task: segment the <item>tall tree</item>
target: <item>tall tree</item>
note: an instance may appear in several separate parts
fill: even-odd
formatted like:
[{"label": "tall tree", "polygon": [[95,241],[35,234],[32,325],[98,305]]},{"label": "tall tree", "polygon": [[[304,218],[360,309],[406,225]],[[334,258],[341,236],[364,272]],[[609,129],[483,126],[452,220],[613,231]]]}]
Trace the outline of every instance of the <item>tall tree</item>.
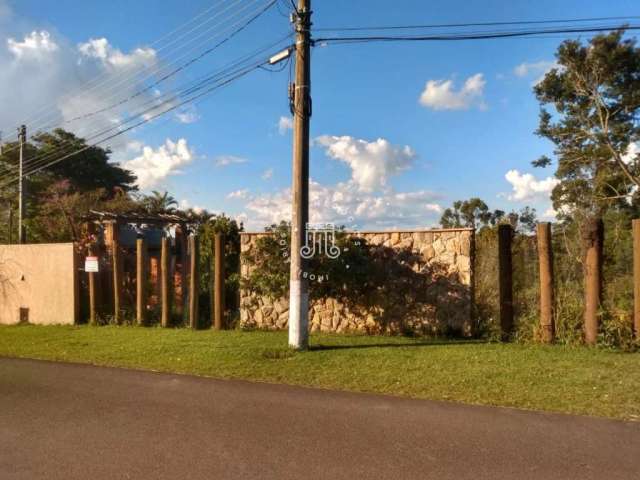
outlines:
[{"label": "tall tree", "polygon": [[518,211],[512,211],[508,213],[498,209],[491,211],[486,203],[479,198],[475,197],[468,200],[454,202],[452,207],[445,209],[440,219],[440,223],[443,228],[458,228],[463,227],[479,229],[504,223],[508,223],[512,225],[514,229],[527,233],[533,232],[537,220],[536,209],[527,206]]},{"label": "tall tree", "polygon": [[[628,205],[626,201],[640,184],[640,157],[628,155],[631,145],[640,139],[640,127],[638,116],[640,105],[640,52],[634,39],[623,39],[623,30],[608,34],[595,36],[586,44],[573,40],[563,42],[556,53],[557,67],[546,74],[543,80],[533,88],[541,106],[540,121],[537,133],[553,142],[558,163],[555,175],[560,181],[552,193],[554,208],[561,212],[583,213],[590,218],[600,218],[609,207]],[[532,163],[539,168],[551,164],[550,158],[543,157]]]},{"label": "tall tree", "polygon": [[166,191],[162,192],[153,190],[150,195],[146,195],[142,197],[142,204],[147,212],[151,214],[171,213],[175,211],[178,204],[177,200]]}]

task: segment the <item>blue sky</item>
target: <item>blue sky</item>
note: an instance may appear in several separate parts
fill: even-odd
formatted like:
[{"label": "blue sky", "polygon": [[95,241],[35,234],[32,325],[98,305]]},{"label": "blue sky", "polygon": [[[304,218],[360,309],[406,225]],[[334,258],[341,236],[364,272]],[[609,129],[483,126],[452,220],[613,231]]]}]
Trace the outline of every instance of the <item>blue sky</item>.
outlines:
[{"label": "blue sky", "polygon": [[[480,196],[493,208],[509,210],[531,205],[548,214],[552,170],[532,170],[530,161],[552,152],[550,144],[534,135],[539,110],[531,87],[551,64],[560,37],[468,42],[375,44],[317,46],[313,52],[313,101],[311,166],[312,188],[312,219],[354,224],[359,228],[426,227],[438,222],[439,212],[454,200]],[[252,230],[288,214],[291,153],[291,131],[278,129],[280,118],[289,118],[287,91],[288,71],[276,72],[256,71],[191,109],[179,111],[191,118],[183,124],[174,114],[133,132],[113,146],[117,160],[141,169],[151,165],[159,171],[150,177],[146,189],[167,189],[184,204],[239,216]],[[90,1],[0,0],[0,61],[12,74],[0,75],[0,101],[10,105],[0,116],[2,127],[19,123],[40,105],[23,105],[16,77],[29,73],[29,90],[43,93],[33,101],[53,103],[57,121],[67,119],[63,99],[56,98],[64,88],[81,91],[83,82],[109,68],[94,42],[89,55],[80,53],[80,46],[104,37],[112,56],[119,53],[144,62],[144,48],[156,49],[153,61],[170,62],[206,47],[206,36],[177,51],[158,51],[153,42],[217,3],[231,12],[238,7],[233,0],[220,1],[130,0]],[[473,1],[459,2],[404,0],[389,2],[384,0],[314,1],[314,27],[525,20],[637,15],[636,1]],[[290,31],[289,21],[274,8],[244,32],[161,88],[167,89],[276,40]],[[74,107],[76,113],[89,109],[101,99],[99,89],[95,101]],[[136,85],[122,85],[122,96]],[[255,6],[267,4],[266,0],[255,0]],[[82,134],[82,124],[72,125]]]}]

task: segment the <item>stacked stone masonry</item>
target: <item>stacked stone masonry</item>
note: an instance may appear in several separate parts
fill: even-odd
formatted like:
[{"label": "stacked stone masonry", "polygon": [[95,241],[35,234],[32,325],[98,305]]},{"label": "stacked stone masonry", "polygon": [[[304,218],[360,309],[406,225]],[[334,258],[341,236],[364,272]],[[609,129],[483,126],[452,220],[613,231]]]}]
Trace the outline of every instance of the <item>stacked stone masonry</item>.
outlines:
[{"label": "stacked stone masonry", "polygon": [[[311,302],[309,317],[311,331],[334,332],[340,333],[345,332],[429,335],[448,334],[471,335],[473,330],[472,313],[473,293],[474,233],[470,228],[420,231],[362,232],[356,234],[369,244],[387,252],[386,258],[394,260],[393,271],[397,273],[385,283],[382,289],[366,302],[366,307],[353,309],[332,298],[321,299]],[[288,325],[288,298],[274,299],[257,295],[248,288],[242,286],[240,294],[240,324],[242,328],[268,329],[273,330],[286,329]],[[249,275],[252,267],[247,261],[247,255],[255,246],[257,239],[266,233],[242,233],[241,238],[241,275],[245,280]]]}]

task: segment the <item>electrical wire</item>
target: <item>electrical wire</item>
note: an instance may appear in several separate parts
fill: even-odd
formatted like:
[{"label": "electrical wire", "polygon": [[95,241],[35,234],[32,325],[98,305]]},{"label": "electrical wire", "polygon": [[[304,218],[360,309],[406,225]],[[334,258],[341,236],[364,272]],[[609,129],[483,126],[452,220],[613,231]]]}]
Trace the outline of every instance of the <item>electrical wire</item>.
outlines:
[{"label": "electrical wire", "polygon": [[[239,34],[249,26],[271,7],[276,2],[274,1],[252,16],[230,34],[217,43],[200,54],[181,65],[144,88],[115,103],[101,109],[72,118],[62,123],[65,125],[80,120],[86,119],[99,114],[104,113],[124,104],[146,93],[187,68],[213,52],[220,47]],[[45,129],[48,130],[55,127],[50,127]]]},{"label": "electrical wire", "polygon": [[553,28],[541,30],[521,30],[515,31],[511,30],[487,32],[479,32],[448,34],[416,35],[414,36],[375,36],[327,37],[314,39],[314,44],[323,43],[327,44],[331,43],[335,44],[358,43],[381,42],[414,41],[453,41],[476,40],[535,36],[543,34],[578,33],[592,33],[622,29],[627,30],[640,30],[640,25],[617,25],[613,26],[607,25],[606,26],[590,27],[562,28]]},{"label": "electrical wire", "polygon": [[444,28],[490,26],[523,25],[548,24],[561,23],[582,23],[600,21],[612,21],[639,20],[640,16],[616,16],[612,17],[598,17],[570,19],[560,19],[525,21],[497,21],[469,23],[450,23],[418,25],[397,25],[375,26],[358,26],[336,27],[315,28],[314,31],[356,31],[379,30],[394,30]]},{"label": "electrical wire", "polygon": [[[290,39],[291,34],[287,34],[275,42],[270,44],[240,58],[224,65],[221,70],[217,70],[205,76],[199,78],[179,88],[175,91],[169,92],[160,97],[154,98],[139,106],[141,107],[153,104],[150,108],[144,109],[134,115],[130,115],[129,118],[123,119],[117,124],[129,123],[131,120],[147,114],[158,107],[178,100],[182,96],[187,95],[200,88],[202,85],[215,80],[230,70],[262,54],[266,51],[272,49]],[[53,150],[42,154],[25,162],[25,165],[29,166],[36,162],[41,161],[43,156],[49,157],[67,148],[63,145],[57,147]],[[117,126],[109,128],[108,132],[119,127]],[[93,135],[88,138],[91,139],[100,135]]]},{"label": "electrical wire", "polygon": [[[210,12],[226,1],[227,0],[221,0],[218,3],[213,5],[194,17],[150,44],[149,48],[156,46],[176,33],[185,28]],[[111,78],[111,73],[104,71],[84,83],[81,90],[75,90],[62,96],[60,100],[66,100],[82,94],[84,89],[96,81],[104,77],[109,77],[109,81]],[[48,110],[57,108],[57,103],[52,103],[39,108],[28,116],[25,123],[32,123],[34,116]],[[181,36],[179,39],[199,28],[210,21],[215,16],[211,18],[193,28]],[[167,45],[155,50],[156,52],[164,50],[168,45]]]},{"label": "electrical wire", "polygon": [[[126,103],[140,96],[193,64],[199,60],[210,54],[216,49],[238,34],[246,28],[275,4],[275,0],[272,0],[266,6],[256,13],[252,13],[250,17],[239,27],[221,41],[206,50],[195,57],[190,59],[152,84],[143,89],[116,103],[107,107],[82,115],[78,116],[63,123],[63,125],[82,119],[86,119],[113,109]],[[46,130],[55,128],[55,126],[49,126]],[[239,22],[232,26],[238,26]],[[158,98],[150,100],[153,102]],[[145,102],[144,106],[150,102]]]},{"label": "electrical wire", "polygon": [[[179,57],[165,65],[142,67],[136,71],[130,72],[123,72],[123,77],[119,79],[106,79],[111,82],[105,91],[99,93],[103,96],[110,92],[114,92],[106,96],[107,101],[116,97],[121,93],[117,90],[128,83],[135,81],[134,85],[138,84],[142,85],[153,77],[174,66],[181,60],[188,57],[201,48],[201,44],[192,47],[185,51],[185,47],[205,35],[208,31],[217,29],[220,25],[226,25],[222,31],[218,31],[210,38],[206,41],[210,41],[220,36],[228,30],[240,25],[247,18],[251,18],[254,14],[251,10],[255,5],[264,0],[251,0],[243,5],[240,9],[232,13],[227,18],[223,18],[214,25],[210,26],[203,32],[197,35],[184,44],[176,46],[177,51],[180,53]],[[246,15],[246,17],[241,19],[232,25],[227,25],[235,15]],[[95,87],[74,97],[75,98],[81,98],[95,91]],[[45,127],[40,125],[36,128],[31,128],[34,132],[38,130],[52,128],[49,126]],[[238,4],[242,0],[237,0],[231,5],[225,11]],[[207,49],[202,56],[204,56],[216,49]],[[141,79],[135,79],[142,74],[147,74]]]},{"label": "electrical wire", "polygon": [[[139,126],[149,122],[158,117],[194,101],[219,87],[224,86],[248,72],[268,64],[268,60],[261,60],[248,66],[243,66],[241,64],[283,41],[288,38],[290,34],[275,43],[246,56],[241,59],[230,64],[230,66],[219,72],[204,79],[181,93],[185,96],[191,96],[176,104],[172,99],[138,113],[137,115],[118,125],[98,133],[87,139],[92,140],[118,129],[116,133],[100,140],[92,145],[97,145]],[[39,171],[44,167],[54,164],[79,152],[72,153],[51,161],[52,152],[48,152],[37,158],[36,164],[32,163],[24,175],[30,175]],[[137,118],[143,118],[143,120],[130,127],[122,129],[123,125]],[[216,80],[213,86],[200,93],[207,85],[211,84],[212,80]],[[166,106],[168,107],[155,115],[153,111]],[[2,184],[3,186],[17,179],[13,178]],[[5,175],[4,180],[10,177]]]},{"label": "electrical wire", "polygon": [[[64,160],[126,133],[140,126],[150,122],[159,117],[188,103],[191,103],[209,94],[218,89],[223,87],[257,69],[262,65],[268,64],[269,60],[267,59],[259,63],[238,72],[236,74],[222,82],[217,84],[190,98],[159,113],[153,115],[133,125],[119,131],[83,148],[30,170],[24,175],[32,175],[39,172],[44,169],[56,164]],[[17,176],[6,181],[0,185],[0,189],[18,180],[21,177]]]}]

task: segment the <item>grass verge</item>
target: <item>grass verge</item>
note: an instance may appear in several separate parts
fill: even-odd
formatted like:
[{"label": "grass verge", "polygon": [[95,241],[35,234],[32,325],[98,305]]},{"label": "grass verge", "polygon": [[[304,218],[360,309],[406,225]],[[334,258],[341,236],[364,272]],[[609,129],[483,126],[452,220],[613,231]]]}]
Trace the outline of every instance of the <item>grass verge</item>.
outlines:
[{"label": "grass verge", "polygon": [[193,331],[186,329],[168,329],[128,327],[0,326],[0,356],[42,359],[201,375],[222,378],[234,378],[364,392],[371,392],[474,404],[493,405],[636,420],[640,420],[640,354],[588,348],[426,340],[397,337],[352,336],[319,334],[311,337],[312,350],[305,352],[294,352],[286,349],[287,337],[285,332]]}]

